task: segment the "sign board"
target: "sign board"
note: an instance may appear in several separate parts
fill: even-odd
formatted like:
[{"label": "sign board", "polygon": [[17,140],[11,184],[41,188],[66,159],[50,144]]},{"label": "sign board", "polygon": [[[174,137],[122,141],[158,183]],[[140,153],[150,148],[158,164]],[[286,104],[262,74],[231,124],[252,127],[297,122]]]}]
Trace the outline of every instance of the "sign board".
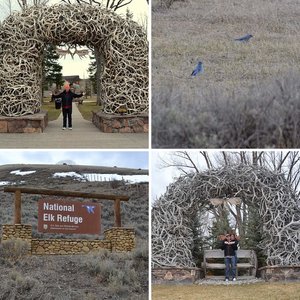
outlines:
[{"label": "sign board", "polygon": [[101,206],[96,203],[76,202],[72,201],[54,200],[48,200],[42,199],[38,201],[38,231],[45,233],[65,233],[70,234],[74,233],[85,234],[100,234],[100,226]]}]

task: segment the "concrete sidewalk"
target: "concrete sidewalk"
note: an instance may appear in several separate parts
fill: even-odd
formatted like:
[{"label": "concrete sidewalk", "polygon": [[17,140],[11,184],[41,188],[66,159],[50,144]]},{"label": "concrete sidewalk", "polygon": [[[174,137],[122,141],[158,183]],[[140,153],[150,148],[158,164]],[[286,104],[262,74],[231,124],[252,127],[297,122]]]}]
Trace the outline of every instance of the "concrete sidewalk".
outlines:
[{"label": "concrete sidewalk", "polygon": [[72,116],[73,130],[62,130],[62,113],[57,120],[50,122],[43,133],[22,134],[16,133],[11,134],[7,133],[0,134],[0,148],[28,148],[45,149],[66,148],[105,149],[124,149],[128,148],[132,149],[141,148],[148,149],[148,134],[142,133],[104,133],[94,126],[91,122],[84,120],[78,109],[76,104],[73,104],[73,111]]}]

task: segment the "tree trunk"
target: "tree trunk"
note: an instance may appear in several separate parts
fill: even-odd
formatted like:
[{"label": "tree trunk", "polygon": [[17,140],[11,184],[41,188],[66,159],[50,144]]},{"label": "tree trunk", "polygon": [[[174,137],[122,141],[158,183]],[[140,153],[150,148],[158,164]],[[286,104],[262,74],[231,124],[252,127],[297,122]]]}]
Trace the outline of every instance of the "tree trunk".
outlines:
[{"label": "tree trunk", "polygon": [[97,105],[101,106],[103,104],[102,101],[102,88],[100,80],[102,72],[103,72],[104,64],[104,58],[100,50],[95,48],[95,56],[97,68],[96,73],[97,91]]}]

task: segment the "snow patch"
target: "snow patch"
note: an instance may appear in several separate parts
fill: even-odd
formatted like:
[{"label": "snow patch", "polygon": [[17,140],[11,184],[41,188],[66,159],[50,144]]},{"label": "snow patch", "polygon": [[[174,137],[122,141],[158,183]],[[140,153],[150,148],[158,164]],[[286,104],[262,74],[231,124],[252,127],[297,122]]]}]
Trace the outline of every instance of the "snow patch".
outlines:
[{"label": "snow patch", "polygon": [[60,177],[74,177],[82,179],[83,179],[85,178],[81,175],[75,172],[57,172],[53,174],[54,179],[55,178]]},{"label": "snow patch", "polygon": [[36,172],[37,171],[28,171],[14,170],[16,171],[11,171],[10,174],[20,175],[22,176],[32,174]]},{"label": "snow patch", "polygon": [[147,175],[128,175],[108,174],[104,174],[86,173],[82,175],[79,174],[75,172],[56,172],[53,176],[54,178],[63,177],[74,177],[79,179],[86,180],[91,182],[112,181],[116,180],[118,181],[122,181],[122,180],[130,184],[133,183],[148,182],[149,180],[149,176]]},{"label": "snow patch", "polygon": [[90,174],[84,174],[84,177],[89,181],[111,181],[115,180],[120,181],[122,180],[129,183],[133,183],[148,182],[149,180],[149,176],[147,175],[128,175],[108,174],[92,174],[88,173]]},{"label": "snow patch", "polygon": [[25,182],[26,181],[14,182],[4,181],[0,181],[0,186],[7,185],[14,185],[19,184],[17,185],[21,184],[24,184]]},{"label": "snow patch", "polygon": [[0,186],[4,185],[8,185],[11,183],[7,181],[0,181]]}]

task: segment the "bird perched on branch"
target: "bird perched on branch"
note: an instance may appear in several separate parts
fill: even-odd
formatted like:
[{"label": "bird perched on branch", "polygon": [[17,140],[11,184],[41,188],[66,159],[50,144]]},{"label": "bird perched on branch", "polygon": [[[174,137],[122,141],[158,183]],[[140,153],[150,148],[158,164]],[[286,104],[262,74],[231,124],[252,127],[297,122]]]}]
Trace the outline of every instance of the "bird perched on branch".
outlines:
[{"label": "bird perched on branch", "polygon": [[243,42],[247,42],[254,36],[250,34],[248,34],[244,36],[239,38],[235,39],[235,41]]},{"label": "bird perched on branch", "polygon": [[204,69],[203,67],[203,63],[200,61],[199,61],[196,67],[193,71],[191,75],[191,76],[195,77],[197,74],[202,73],[203,73]]}]

